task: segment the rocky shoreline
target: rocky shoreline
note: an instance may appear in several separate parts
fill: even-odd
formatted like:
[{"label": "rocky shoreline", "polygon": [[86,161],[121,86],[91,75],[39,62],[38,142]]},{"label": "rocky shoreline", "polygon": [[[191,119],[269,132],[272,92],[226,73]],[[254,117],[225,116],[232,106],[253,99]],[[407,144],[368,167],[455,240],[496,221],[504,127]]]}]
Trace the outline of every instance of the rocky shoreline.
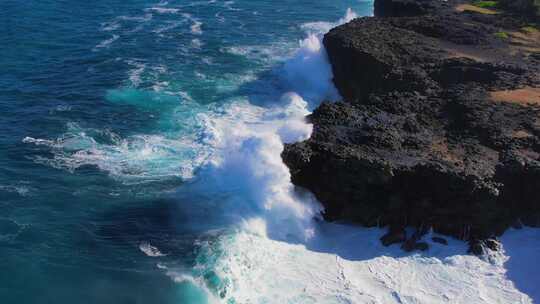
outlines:
[{"label": "rocky shoreline", "polygon": [[[386,245],[400,242],[405,250],[427,250],[427,244],[421,242],[422,235],[431,228],[436,232],[468,241],[472,252],[480,255],[486,247],[497,249],[496,239],[509,227],[540,226],[540,37],[538,17],[533,10],[506,6],[504,1],[482,5],[459,0],[375,0],[375,17],[360,18],[331,30],[323,39],[334,74],[334,82],[344,100],[336,103],[324,103],[307,118],[315,126],[311,138],[303,142],[286,145],[282,158],[290,169],[293,183],[312,192],[323,205],[325,219],[351,221],[366,226],[389,226],[389,233],[380,240]],[[405,227],[417,228],[411,236],[406,234]]]}]

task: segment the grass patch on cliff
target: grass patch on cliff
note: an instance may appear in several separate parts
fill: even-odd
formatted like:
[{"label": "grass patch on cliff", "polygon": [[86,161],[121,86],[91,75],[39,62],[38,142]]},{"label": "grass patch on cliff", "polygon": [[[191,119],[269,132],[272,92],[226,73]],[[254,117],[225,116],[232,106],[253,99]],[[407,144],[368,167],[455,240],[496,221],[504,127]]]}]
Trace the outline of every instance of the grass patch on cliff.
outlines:
[{"label": "grass patch on cliff", "polygon": [[495,32],[495,37],[503,39],[507,39],[510,38],[510,37],[507,32],[497,32],[496,34]]},{"label": "grass patch on cliff", "polygon": [[456,7],[457,12],[470,12],[491,15],[499,14],[499,12],[495,10],[489,8],[485,8],[477,6],[470,4],[461,4]]},{"label": "grass patch on cliff", "polygon": [[531,26],[526,26],[521,28],[522,31],[526,33],[533,34],[538,32],[538,30],[535,26],[529,25]]},{"label": "grass patch on cliff", "polygon": [[496,32],[494,35],[499,38],[503,39],[507,39],[509,38],[509,34],[506,32],[500,31],[502,32]]},{"label": "grass patch on cliff", "polygon": [[474,4],[473,5],[478,7],[481,8],[493,8],[497,7],[498,3],[498,1],[476,1],[472,3]]}]

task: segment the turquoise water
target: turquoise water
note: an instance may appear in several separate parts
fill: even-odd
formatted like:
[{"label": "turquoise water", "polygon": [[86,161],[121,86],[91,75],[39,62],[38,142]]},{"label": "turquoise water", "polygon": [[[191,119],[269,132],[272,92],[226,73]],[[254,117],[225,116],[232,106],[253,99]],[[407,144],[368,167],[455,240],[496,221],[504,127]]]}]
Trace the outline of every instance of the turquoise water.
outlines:
[{"label": "turquoise water", "polygon": [[[316,215],[317,206],[291,192],[286,169],[278,157],[284,143],[309,137],[310,128],[301,118],[323,99],[337,98],[319,36],[341,18],[371,14],[373,3],[354,0],[290,1],[161,1],[137,0],[55,1],[51,0],[25,1],[6,0],[0,11],[0,70],[0,246],[0,303],[200,303],[213,302],[244,303],[235,294],[242,294],[242,285],[227,276],[232,273],[223,257],[230,253],[228,247],[239,231],[263,229],[269,238],[298,242],[310,231],[308,222]],[[309,303],[299,298],[292,303]]]}]

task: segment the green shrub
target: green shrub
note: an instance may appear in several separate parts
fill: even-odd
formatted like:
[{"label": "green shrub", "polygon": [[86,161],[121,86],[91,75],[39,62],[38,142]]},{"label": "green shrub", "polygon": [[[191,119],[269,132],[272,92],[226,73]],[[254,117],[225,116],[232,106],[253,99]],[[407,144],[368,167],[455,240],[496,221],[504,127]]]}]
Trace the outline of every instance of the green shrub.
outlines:
[{"label": "green shrub", "polygon": [[497,6],[498,2],[499,1],[476,1],[472,3],[474,5],[481,8],[493,8]]},{"label": "green shrub", "polygon": [[504,32],[500,31],[502,32],[499,32],[495,33],[495,36],[502,39],[508,39],[509,37],[508,33]]},{"label": "green shrub", "polygon": [[531,26],[526,26],[521,29],[523,32],[530,33],[534,33],[538,31],[538,29],[534,26],[533,26],[529,25]]}]

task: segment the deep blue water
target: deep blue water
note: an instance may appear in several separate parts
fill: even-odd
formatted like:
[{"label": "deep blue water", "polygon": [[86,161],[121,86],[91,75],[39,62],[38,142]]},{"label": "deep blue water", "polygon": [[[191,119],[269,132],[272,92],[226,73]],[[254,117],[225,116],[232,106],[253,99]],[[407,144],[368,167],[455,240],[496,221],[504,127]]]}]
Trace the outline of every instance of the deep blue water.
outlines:
[{"label": "deep blue water", "polygon": [[[224,126],[247,120],[242,126],[257,134],[260,117],[287,115],[282,103],[284,92],[295,91],[308,102],[307,110],[330,92],[317,78],[319,62],[303,64],[300,41],[310,32],[321,33],[327,25],[313,22],[337,22],[350,8],[360,15],[370,14],[372,3],[353,0],[280,0],[197,1],[101,0],[87,1],[33,0],[29,1],[3,0],[0,12],[0,173],[0,303],[205,303],[209,296],[226,299],[227,282],[211,270],[217,256],[201,254],[214,241],[237,223],[265,208],[258,207],[268,188],[256,181],[265,167],[247,166],[247,173],[232,165],[224,169],[213,163],[218,154],[224,159],[248,158],[260,152],[257,147],[264,146],[257,136],[232,135],[246,139],[237,147],[220,140],[240,128],[223,131]],[[195,282],[178,279],[180,273],[195,278]],[[262,189],[255,195],[249,186]],[[233,198],[234,205],[220,204]]]}]

